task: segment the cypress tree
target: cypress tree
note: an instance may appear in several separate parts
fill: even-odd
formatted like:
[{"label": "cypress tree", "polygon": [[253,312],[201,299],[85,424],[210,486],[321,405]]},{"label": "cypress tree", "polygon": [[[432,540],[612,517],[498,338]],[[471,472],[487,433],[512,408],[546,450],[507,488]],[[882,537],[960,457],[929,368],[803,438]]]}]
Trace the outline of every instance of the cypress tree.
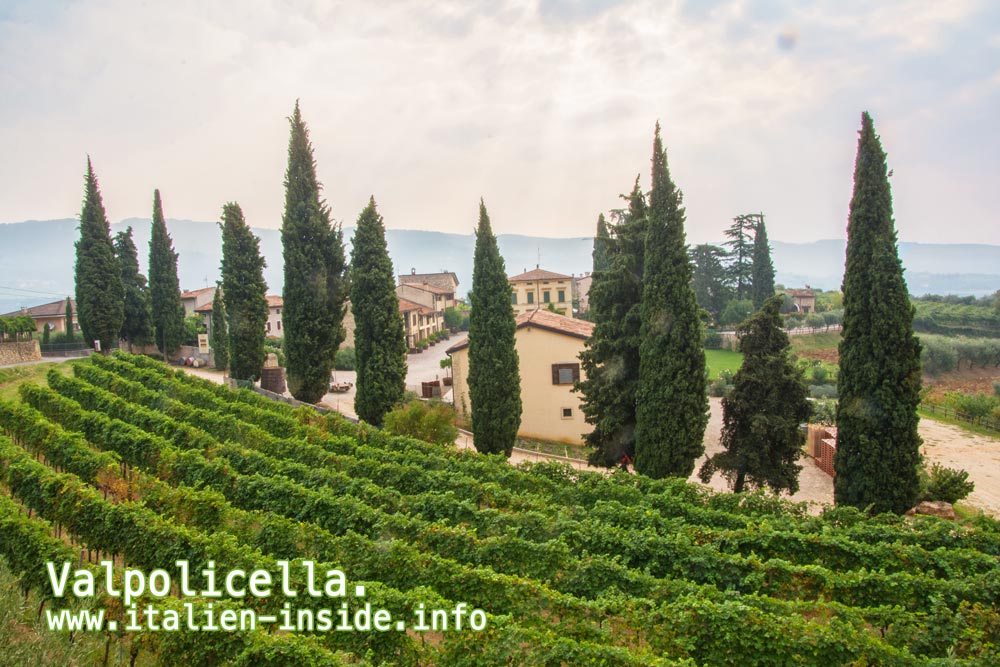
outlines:
[{"label": "cypress tree", "polygon": [[150,296],[147,287],[147,278],[140,272],[137,250],[133,240],[133,231],[130,227],[116,234],[114,241],[115,252],[125,293],[124,306],[124,319],[119,337],[127,342],[131,351],[133,343],[145,344],[152,338],[152,332]]},{"label": "cypress tree", "polygon": [[41,343],[43,345],[48,345],[50,342],[50,327],[48,323],[46,323],[43,328],[43,335]]},{"label": "cypress tree", "polygon": [[73,305],[71,299],[67,296],[65,304],[66,337],[65,339],[67,343],[73,343],[75,340],[75,330],[73,322]]},{"label": "cypress tree", "polygon": [[703,438],[708,419],[708,405],[705,387],[705,359],[698,305],[691,284],[692,270],[685,242],[683,196],[671,180],[657,122],[655,133],[652,166],[652,185],[649,204],[641,308],[641,337],[636,422],[635,467],[638,472],[656,478],[671,476],[688,477],[693,470],[695,461],[704,451]]},{"label": "cypress tree", "polygon": [[320,198],[320,189],[308,131],[296,102],[292,118],[285,180],[286,196],[281,231],[284,265],[283,309],[284,339],[288,388],[296,399],[315,404],[327,391],[336,351],[344,338],[343,319],[348,291],[342,233],[339,226],[331,226],[329,207]]},{"label": "cypress tree", "polygon": [[174,250],[171,238],[166,227],[159,190],[154,191],[149,261],[149,285],[154,341],[165,357],[176,355],[183,341],[184,335],[184,311],[180,293],[177,269],[178,255]]},{"label": "cypress tree", "polygon": [[80,223],[80,237],[76,244],[75,287],[76,291],[77,318],[82,330],[84,340],[89,344],[96,340],[100,342],[101,350],[106,353],[118,342],[124,316],[124,291],[110,233],[110,228],[95,174],[88,156],[85,183],[85,194]]},{"label": "cypress tree", "polygon": [[598,218],[597,231],[594,241],[594,246],[592,255],[593,261],[593,265],[592,270],[594,274],[602,271],[606,271],[610,268],[612,252],[612,241],[609,229],[603,213],[601,213]]},{"label": "cypress tree", "polygon": [[520,424],[522,408],[520,386],[519,360],[515,345],[515,318],[510,303],[510,288],[503,259],[500,254],[485,206],[481,199],[479,224],[476,230],[476,239],[469,333],[469,370],[468,377],[474,444],[477,450],[483,453],[503,453],[509,457],[512,451]]},{"label": "cypress tree", "polygon": [[383,220],[372,197],[368,205],[359,216],[352,246],[351,263],[351,304],[355,319],[356,387],[355,410],[359,418],[376,426],[382,425],[384,415],[392,410],[403,398],[407,368],[404,325],[395,290],[395,277],[387,249]]},{"label": "cypress tree", "polygon": [[805,438],[799,426],[809,418],[810,410],[803,374],[790,359],[788,335],[783,331],[780,314],[781,296],[772,296],[747,320],[737,327],[741,353],[745,355],[742,365],[734,378],[734,389],[722,401],[724,420],[721,442],[724,450],[707,459],[698,473],[702,481],[708,483],[716,470],[721,471],[733,486],[733,492],[766,487],[776,492],[787,491],[794,494],[798,489],[798,476],[802,466],[796,465]]},{"label": "cypress tree", "polygon": [[868,112],[863,114],[854,173],[854,189],[850,207],[845,274],[843,284],[844,312],[840,355],[837,449],[834,462],[836,473],[834,489],[836,503],[883,512],[903,513],[914,505],[918,491],[918,466],[920,462],[917,407],[921,385],[920,345],[912,330],[913,312],[897,250],[886,158]]},{"label": "cypress tree", "polygon": [[238,204],[232,201],[223,207],[222,236],[222,262],[221,266],[223,301],[227,318],[229,339],[228,350],[231,377],[238,380],[255,381],[260,379],[265,357],[264,343],[268,309],[266,298],[267,285],[263,277],[263,270],[266,264],[260,253],[259,239],[253,235]]},{"label": "cypress tree", "polygon": [[229,336],[223,291],[221,282],[218,282],[213,297],[212,323],[210,339],[210,346],[213,351],[215,368],[219,370],[226,370],[229,366]]},{"label": "cypress tree", "polygon": [[760,309],[766,301],[774,295],[774,269],[763,216],[761,213],[755,226],[754,242],[752,256],[752,266],[751,297],[755,309]]},{"label": "cypress tree", "polygon": [[630,204],[622,215],[609,244],[609,265],[606,271],[595,271],[590,293],[591,320],[595,327],[580,356],[583,380],[576,385],[582,394],[581,405],[586,421],[595,428],[585,436],[585,442],[592,450],[587,458],[592,465],[611,467],[618,463],[625,454],[634,455],[636,411],[636,395],[639,373],[640,314],[646,225],[646,202],[637,177],[631,193],[624,197]]}]

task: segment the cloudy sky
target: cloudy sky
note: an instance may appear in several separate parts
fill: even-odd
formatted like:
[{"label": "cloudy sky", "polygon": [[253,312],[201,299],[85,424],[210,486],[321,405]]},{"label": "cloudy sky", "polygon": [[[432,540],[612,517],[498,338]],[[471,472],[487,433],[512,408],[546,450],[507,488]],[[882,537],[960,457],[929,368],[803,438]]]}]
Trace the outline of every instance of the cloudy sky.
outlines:
[{"label": "cloudy sky", "polygon": [[469,233],[476,222],[478,199],[484,196],[497,232],[556,236],[591,235],[598,213],[615,207],[638,173],[647,185],[654,122],[661,120],[673,178],[686,195],[688,242],[714,241],[736,213],[764,211],[772,240],[799,241],[844,237],[860,112],[870,110],[889,156],[899,238],[906,241],[1000,243],[1000,3],[989,0],[867,1],[513,1],[345,2],[274,0],[140,2],[136,0],[0,0],[0,222],[79,216],[86,154],[95,162],[110,219],[149,215],[153,188],[161,188],[168,217],[215,221],[225,201],[238,200],[253,226],[280,226],[289,114],[297,97],[310,129],[320,176],[335,218],[350,225],[373,193],[389,227]]}]

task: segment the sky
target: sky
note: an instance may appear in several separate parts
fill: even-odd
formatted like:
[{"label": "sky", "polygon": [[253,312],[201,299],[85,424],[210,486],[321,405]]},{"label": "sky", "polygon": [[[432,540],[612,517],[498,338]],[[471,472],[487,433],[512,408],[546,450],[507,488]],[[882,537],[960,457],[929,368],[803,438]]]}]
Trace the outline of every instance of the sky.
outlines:
[{"label": "sky", "polygon": [[660,121],[672,177],[685,196],[688,243],[718,241],[735,214],[763,211],[771,239],[793,242],[845,237],[860,112],[869,110],[888,156],[898,234],[902,241],[1000,243],[1000,3],[989,0],[805,1],[530,0],[345,2],[273,0],[139,2],[135,0],[0,2],[0,222],[80,216],[86,156],[92,157],[110,220],[150,216],[153,188],[160,188],[167,218],[218,221],[224,203],[237,200],[253,227],[280,227],[290,114],[297,98],[310,131],[320,180],[334,219],[350,226],[373,195],[388,227],[472,233],[484,197],[496,232],[564,237],[593,235],[598,214],[618,207],[637,176],[648,187],[654,124]]}]

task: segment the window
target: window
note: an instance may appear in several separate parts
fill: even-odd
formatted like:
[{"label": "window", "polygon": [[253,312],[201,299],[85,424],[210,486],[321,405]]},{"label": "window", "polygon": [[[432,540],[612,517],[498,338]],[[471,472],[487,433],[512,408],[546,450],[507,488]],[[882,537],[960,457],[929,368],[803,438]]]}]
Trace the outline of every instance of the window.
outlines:
[{"label": "window", "polygon": [[277,323],[277,330],[279,330],[279,332],[282,328],[282,324],[281,320],[278,320]]},{"label": "window", "polygon": [[272,323],[268,322],[266,324],[266,330],[269,334],[271,331],[271,324]]},{"label": "window", "polygon": [[551,366],[552,372],[552,383],[555,385],[570,385],[580,380],[580,367],[579,363],[566,363],[562,364],[554,364]]},{"label": "window", "polygon": [[550,292],[547,290],[543,292],[543,302],[546,303],[550,303]]},{"label": "window", "polygon": [[529,304],[533,304],[534,302],[534,293],[532,292],[528,292],[527,295],[527,303]]},{"label": "window", "polygon": [[559,303],[563,303],[566,301],[565,296],[565,290],[558,290],[558,301]]},{"label": "window", "polygon": [[573,416],[573,412],[572,408],[561,408],[561,413],[562,419],[571,419]]},{"label": "window", "polygon": [[511,304],[513,305],[517,305],[517,293],[512,291],[511,296]]},{"label": "window", "polygon": [[281,315],[281,309],[277,307],[276,312],[277,315]]}]

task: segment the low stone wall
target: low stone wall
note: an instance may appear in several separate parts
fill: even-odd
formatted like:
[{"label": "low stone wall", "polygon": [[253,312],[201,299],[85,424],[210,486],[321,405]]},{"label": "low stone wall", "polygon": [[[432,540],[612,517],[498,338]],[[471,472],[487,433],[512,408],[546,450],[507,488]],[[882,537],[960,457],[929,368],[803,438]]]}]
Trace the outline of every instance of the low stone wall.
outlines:
[{"label": "low stone wall", "polygon": [[38,341],[34,340],[29,341],[11,342],[0,343],[0,366],[21,363],[31,361],[40,361],[42,358]]}]

